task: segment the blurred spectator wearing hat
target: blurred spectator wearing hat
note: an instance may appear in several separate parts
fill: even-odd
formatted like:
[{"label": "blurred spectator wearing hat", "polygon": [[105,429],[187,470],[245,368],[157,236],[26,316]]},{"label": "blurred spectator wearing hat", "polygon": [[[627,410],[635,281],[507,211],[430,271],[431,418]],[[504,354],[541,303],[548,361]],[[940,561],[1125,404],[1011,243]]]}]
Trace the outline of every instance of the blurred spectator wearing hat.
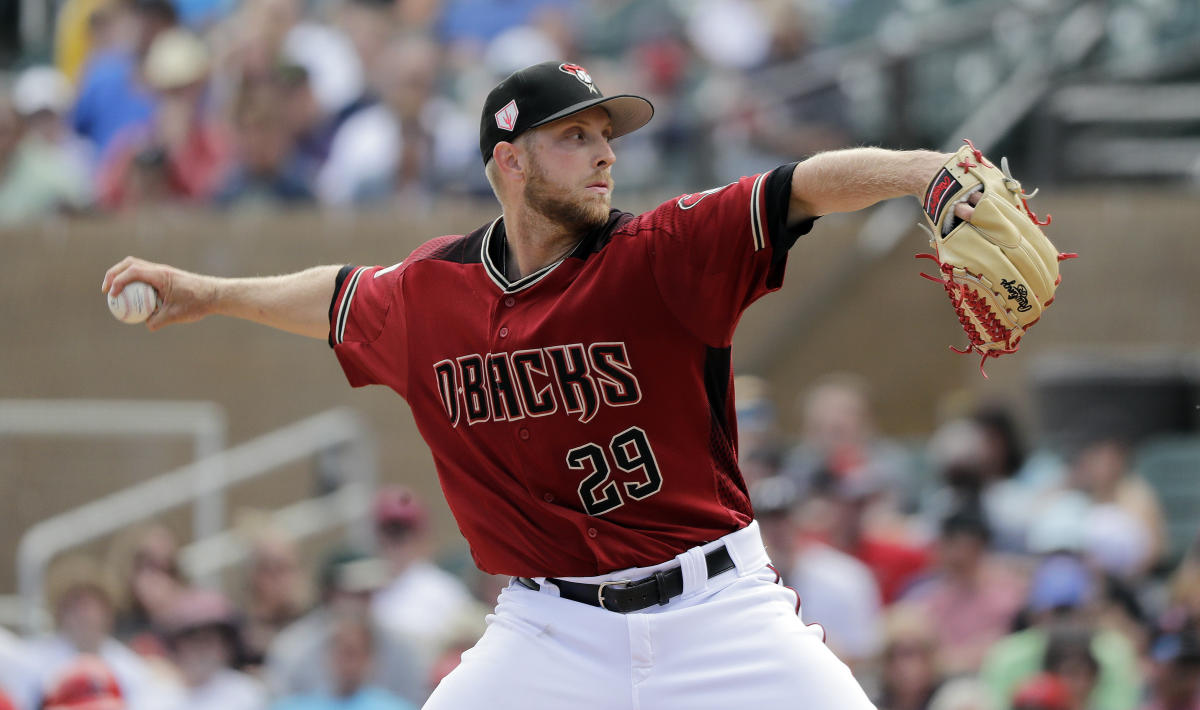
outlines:
[{"label": "blurred spectator wearing hat", "polygon": [[112,637],[115,610],[118,606],[119,587],[109,569],[93,558],[76,554],[56,561],[47,575],[47,588],[50,605],[57,627],[57,633],[29,640],[27,647],[27,658],[40,674],[39,687],[43,688],[84,654],[99,656],[111,670],[131,710],[162,710],[177,697],[178,689],[171,680],[160,676],[138,655]]},{"label": "blurred spectator wearing hat", "polygon": [[71,103],[72,89],[67,79],[50,66],[38,66],[24,70],[12,85],[11,101],[0,96],[0,225],[11,225],[30,221],[54,213],[77,213],[92,203],[87,146],[72,135],[62,118]]},{"label": "blurred spectator wearing hat", "polygon": [[211,198],[228,168],[231,151],[227,134],[206,112],[205,92],[211,64],[208,51],[201,39],[185,30],[171,29],[160,34],[151,46],[144,62],[145,80],[161,101],[153,121],[149,126],[127,130],[118,138],[104,161],[99,178],[99,194],[102,205],[109,209],[165,201],[200,203]]},{"label": "blurred spectator wearing hat", "polygon": [[1052,638],[1073,633],[1090,635],[1089,647],[1098,665],[1096,683],[1086,706],[1091,710],[1126,710],[1136,706],[1141,682],[1136,651],[1126,636],[1121,632],[1101,626],[1098,619],[1101,608],[1100,588],[1092,571],[1076,556],[1059,554],[1046,557],[1034,572],[1029,589],[1027,610],[1032,626],[1002,638],[992,646],[981,667],[980,675],[1002,707],[1011,707],[1013,694],[1023,681],[1036,674],[1042,667]]},{"label": "blurred spectator wearing hat", "polygon": [[391,579],[386,564],[381,560],[352,549],[337,549],[328,555],[319,572],[320,605],[278,634],[268,649],[266,660],[266,678],[272,694],[276,698],[294,696],[331,696],[335,694],[336,672],[330,661],[329,651],[339,619],[349,616],[365,617],[372,620],[373,644],[371,682],[415,704],[423,703],[428,693],[424,683],[428,662],[420,647],[411,639],[378,622],[371,612],[371,598]]},{"label": "blurred spectator wearing hat", "polygon": [[885,627],[879,695],[873,700],[880,710],[925,710],[941,684],[943,677],[939,656],[935,628],[938,622],[917,608],[902,603],[894,605],[888,612]]},{"label": "blurred spectator wearing hat", "polygon": [[131,706],[127,704],[113,671],[103,659],[92,655],[83,655],[67,666],[48,688],[40,710],[128,710]]},{"label": "blurred spectator wearing hat", "polygon": [[115,138],[129,128],[148,124],[156,112],[157,100],[153,91],[143,82],[144,61],[155,39],[163,32],[177,24],[176,10],[169,0],[114,0],[111,6],[113,34],[120,38],[115,46],[106,48],[90,57],[79,84],[79,93],[71,118],[71,125],[75,132],[93,143],[98,157],[103,158]]},{"label": "blurred spectator wearing hat", "polygon": [[162,523],[130,528],[117,536],[110,547],[109,564],[126,586],[123,596],[125,603],[116,616],[116,635],[142,656],[166,657],[166,649],[159,636],[177,599],[186,589],[178,559],[178,542],[173,532]]},{"label": "blurred spectator wearing hat", "polygon": [[785,473],[797,479],[803,495],[836,484],[844,479],[869,477],[876,494],[872,502],[890,512],[910,508],[911,484],[906,453],[897,445],[876,433],[866,384],[860,377],[839,373],[827,376],[807,390],[799,399],[802,418],[801,442],[790,454],[785,465]]},{"label": "blurred spectator wearing hat", "polygon": [[312,203],[315,198],[310,184],[311,176],[297,148],[295,135],[291,129],[287,115],[286,88],[271,81],[245,82],[236,100],[233,113],[236,159],[214,196],[214,201],[221,207],[243,209],[256,206],[275,207],[294,207]]},{"label": "blurred spectator wearing hat", "polygon": [[184,693],[177,703],[165,706],[163,710],[260,710],[268,703],[265,688],[256,679],[233,669],[241,658],[238,622],[235,609],[221,593],[205,590],[189,590],[177,598],[169,613],[163,632],[172,658],[183,680]]},{"label": "blurred spectator wearing hat", "polygon": [[1140,710],[1200,710],[1200,632],[1195,621],[1180,624],[1179,628],[1162,631],[1154,640],[1150,648],[1151,672],[1148,697]]},{"label": "blurred spectator wearing hat", "polygon": [[398,196],[410,203],[426,202],[436,184],[454,179],[461,173],[477,166],[471,148],[478,129],[454,103],[436,96],[434,92],[440,68],[440,48],[425,38],[403,35],[386,44],[372,63],[373,71],[369,76],[372,91],[380,100],[347,118],[332,137],[328,158],[317,176],[317,190],[323,204],[343,206],[371,202]]},{"label": "blurred spectator wearing hat", "polygon": [[938,620],[936,630],[947,673],[976,673],[990,645],[1008,633],[1013,620],[1023,603],[1026,592],[1024,581],[1014,569],[1004,565],[989,553],[991,534],[987,520],[978,507],[967,505],[943,519],[937,545],[935,569],[927,579],[914,585],[904,596],[904,600],[922,608],[930,618]]},{"label": "blurred spectator wearing hat", "polygon": [[752,503],[768,552],[784,582],[796,591],[801,601],[801,615],[806,622],[820,624],[825,631],[826,642],[851,669],[876,656],[882,645],[883,616],[879,589],[871,572],[862,562],[816,539],[804,535],[796,518],[799,496],[796,482],[782,475],[756,482],[750,489]]},{"label": "blurred spectator wearing hat", "polygon": [[311,601],[311,588],[302,568],[299,551],[293,539],[265,522],[253,522],[246,528],[250,555],[246,572],[244,609],[245,617],[242,633],[244,660],[247,666],[262,666],[269,646],[282,630],[299,619],[309,608]]},{"label": "blurred spectator wearing hat", "polygon": [[[0,709],[9,710],[32,710],[38,694],[36,684],[39,675],[26,658],[25,644],[21,639],[0,626]],[[8,702],[10,708],[4,709],[4,702]]]},{"label": "blurred spectator wearing hat", "polygon": [[376,630],[368,614],[340,613],[335,619],[327,650],[329,666],[332,670],[332,685],[327,692],[285,698],[274,704],[271,710],[416,710],[414,705],[372,682],[375,665]]},{"label": "blurred spectator wearing hat", "polygon": [[470,592],[459,579],[437,566],[429,557],[428,514],[424,504],[407,488],[396,486],[382,488],[377,494],[374,510],[377,538],[381,557],[386,561],[391,580],[373,599],[374,614],[380,623],[412,638],[426,648],[433,648],[453,626],[455,619],[460,613],[474,608]]}]

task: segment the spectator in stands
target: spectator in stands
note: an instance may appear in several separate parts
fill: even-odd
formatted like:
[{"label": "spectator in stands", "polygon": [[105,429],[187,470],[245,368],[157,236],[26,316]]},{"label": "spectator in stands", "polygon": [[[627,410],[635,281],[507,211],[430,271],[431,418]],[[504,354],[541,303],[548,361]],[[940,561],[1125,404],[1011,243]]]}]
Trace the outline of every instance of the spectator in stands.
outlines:
[{"label": "spectator in stands", "polygon": [[561,11],[571,6],[570,0],[514,0],[510,2],[498,3],[487,0],[444,0],[435,30],[438,40],[457,52],[480,52],[487,43],[506,30],[523,25],[536,25],[548,22],[564,22]]},{"label": "spectator in stands", "polygon": [[249,540],[250,552],[246,586],[245,621],[243,635],[245,661],[249,666],[262,666],[269,646],[282,630],[299,619],[308,608],[310,601],[310,590],[302,571],[298,550],[294,542],[283,533],[264,524],[252,533]]},{"label": "spectator in stands", "polygon": [[391,580],[374,598],[373,607],[378,622],[415,640],[426,648],[434,647],[449,629],[458,614],[473,607],[470,593],[461,581],[432,562],[428,552],[428,514],[424,505],[411,490],[398,486],[382,488],[377,495],[374,507],[375,524],[381,555],[388,565]]},{"label": "spectator in stands", "polygon": [[1186,618],[1200,620],[1200,529],[1195,538],[1169,580],[1167,602],[1169,609]]},{"label": "spectator in stands", "polygon": [[884,494],[882,481],[868,473],[849,471],[835,478],[833,474],[820,473],[815,477],[816,489],[822,493],[809,497],[803,512],[804,528],[837,549],[861,561],[874,575],[885,605],[892,603],[925,571],[931,561],[931,554],[925,547],[912,541],[904,530],[875,525],[870,516],[876,500]]},{"label": "spectator in stands", "polygon": [[803,492],[827,490],[844,478],[869,477],[879,494],[874,501],[891,510],[908,508],[912,494],[906,454],[897,445],[881,437],[876,433],[865,383],[858,377],[846,374],[835,374],[822,379],[801,396],[802,439],[785,464],[785,472],[797,479]]},{"label": "spectator in stands", "polygon": [[53,681],[41,706],[41,710],[126,710],[134,706],[127,703],[113,670],[104,660],[96,656],[84,655],[73,662]]},{"label": "spectator in stands", "polygon": [[1150,648],[1151,674],[1148,696],[1140,710],[1200,710],[1200,634],[1194,621],[1178,629],[1164,632],[1157,637]]},{"label": "spectator in stands", "polygon": [[149,665],[135,653],[112,637],[115,610],[118,606],[119,588],[110,570],[91,557],[76,555],[63,558],[55,563],[47,577],[48,596],[57,627],[57,633],[29,640],[26,658],[38,672],[37,687],[42,689],[83,655],[98,655],[111,669],[131,710],[162,710],[177,697],[178,689],[170,682],[156,675]]},{"label": "spectator in stands", "polygon": [[1071,689],[1063,679],[1051,673],[1041,673],[1026,680],[1019,686],[1014,694],[1012,704],[1013,710],[1080,710],[1075,705],[1071,693]]},{"label": "spectator in stands", "polygon": [[1023,681],[1033,676],[1042,668],[1050,638],[1057,633],[1091,633],[1090,649],[1099,666],[1097,681],[1088,704],[1090,710],[1126,710],[1136,705],[1141,682],[1136,653],[1128,639],[1120,632],[1100,627],[1097,621],[1099,609],[1099,588],[1092,573],[1077,556],[1055,555],[1042,560],[1031,581],[1027,607],[1032,626],[999,640],[985,657],[980,674],[982,680],[988,685],[1001,708],[1011,707],[1013,694]]},{"label": "spectator in stands", "polygon": [[70,103],[71,88],[63,76],[50,67],[34,67],[23,72],[14,84],[11,101],[0,95],[0,226],[26,223],[50,214],[79,212],[91,203],[92,198],[88,175],[87,148],[74,139],[63,123],[61,116]]},{"label": "spectator in stands", "polygon": [[272,706],[272,710],[415,710],[415,706],[372,682],[375,648],[375,629],[368,614],[345,613],[337,615],[329,641],[328,662],[332,670],[332,687],[324,693],[284,698]]},{"label": "spectator in stands", "polygon": [[262,710],[267,704],[266,690],[259,681],[233,669],[240,659],[240,642],[235,609],[220,593],[204,590],[191,590],[178,597],[169,614],[164,632],[171,655],[183,679],[184,693],[175,704],[164,706],[164,710]]},{"label": "spectator in stands", "polygon": [[276,207],[290,207],[310,204],[314,199],[304,161],[296,149],[296,142],[286,115],[285,90],[274,82],[251,82],[243,86],[233,111],[237,159],[214,197],[216,204],[225,207],[245,208],[256,205]]},{"label": "spectator in stands", "polygon": [[797,484],[789,477],[777,476],[754,483],[750,490],[752,502],[764,541],[783,581],[795,590],[801,602],[801,615],[806,622],[820,624],[825,630],[826,642],[852,670],[876,656],[882,645],[883,617],[879,589],[871,572],[862,562],[814,538],[803,535],[795,515],[799,500]]},{"label": "spectator in stands", "polygon": [[125,608],[117,615],[116,626],[118,637],[141,655],[166,657],[166,650],[159,635],[178,597],[187,589],[178,565],[178,542],[173,532],[163,524],[153,524],[148,526],[133,528],[118,537],[111,546],[110,563],[121,579],[127,582]]},{"label": "spectator in stands", "polygon": [[1130,572],[1139,573],[1148,570],[1162,555],[1166,548],[1166,526],[1162,508],[1152,487],[1131,469],[1129,445],[1121,437],[1103,433],[1086,442],[1073,458],[1068,475],[1068,482],[1071,487],[1086,494],[1093,504],[1114,506],[1140,525],[1150,537],[1149,549],[1144,551],[1141,558],[1130,560]]},{"label": "spectator in stands", "polygon": [[1099,664],[1092,650],[1093,635],[1089,629],[1066,629],[1053,630],[1049,637],[1043,661],[1043,668],[1045,672],[1063,681],[1068,689],[1069,701],[1067,710],[1089,710],[1091,703],[1090,699],[1094,693],[1099,672]]},{"label": "spectator in stands", "polygon": [[[328,654],[337,619],[347,615],[371,615],[371,598],[389,579],[388,570],[383,562],[353,550],[337,550],[329,555],[320,572],[321,603],[318,607],[284,630],[275,639],[267,652],[266,677],[273,697],[330,695],[334,692],[334,670],[330,667]],[[374,645],[372,683],[416,704],[422,703],[428,694],[424,684],[428,662],[415,642],[374,620]]]},{"label": "spectator in stands", "polygon": [[153,123],[145,128],[128,130],[117,139],[101,168],[100,195],[102,204],[110,209],[160,201],[202,202],[210,199],[228,167],[230,154],[229,140],[223,128],[208,115],[204,99],[210,64],[208,50],[199,38],[185,30],[173,29],[157,37],[146,56],[144,71],[147,84],[155,91],[161,102]]},{"label": "spectator in stands", "polygon": [[116,6],[119,16],[114,22],[130,25],[133,41],[130,46],[118,46],[90,58],[80,83],[78,98],[70,121],[75,132],[91,141],[95,146],[97,156],[102,160],[116,136],[132,127],[148,125],[156,110],[157,100],[152,90],[143,83],[144,60],[157,35],[176,25],[177,17],[173,4],[167,0],[118,0]]},{"label": "spectator in stands", "polygon": [[1004,566],[987,552],[991,533],[980,509],[968,506],[947,516],[943,522],[936,552],[936,566],[931,576],[916,584],[903,598],[922,609],[930,619],[937,619],[936,631],[946,673],[952,674],[977,672],[985,654],[994,642],[1007,634],[1014,618],[1022,606],[1026,592],[1023,581],[1013,568]]},{"label": "spectator in stands", "polygon": [[769,393],[769,384],[763,378],[751,375],[738,375],[734,379],[735,407],[739,433],[738,452],[739,466],[747,484],[751,486],[755,482],[775,475],[782,461],[775,461],[773,466],[768,464],[769,460],[779,458],[778,452],[779,442],[778,415]]},{"label": "spectator in stands", "polygon": [[885,624],[885,638],[882,661],[880,692],[875,702],[879,710],[926,710],[943,678],[939,665],[937,641],[934,631],[937,622],[917,609],[903,604],[897,604],[889,610]]},{"label": "spectator in stands", "polygon": [[928,706],[928,710],[995,710],[995,705],[989,692],[974,676],[965,676],[951,679],[942,684],[932,697]]},{"label": "spectator in stands", "polygon": [[7,701],[11,707],[7,710],[33,710],[37,694],[35,685],[38,674],[35,668],[31,666],[26,656],[25,646],[21,639],[0,626],[0,700],[0,708],[3,708],[3,701]]}]

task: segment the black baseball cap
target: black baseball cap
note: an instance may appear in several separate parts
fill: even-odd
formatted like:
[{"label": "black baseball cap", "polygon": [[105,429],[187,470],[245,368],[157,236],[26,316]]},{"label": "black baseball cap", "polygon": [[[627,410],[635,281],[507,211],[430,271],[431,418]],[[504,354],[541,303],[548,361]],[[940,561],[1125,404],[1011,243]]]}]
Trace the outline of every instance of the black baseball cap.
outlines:
[{"label": "black baseball cap", "polygon": [[482,112],[480,132],[480,150],[485,165],[491,158],[495,145],[503,141],[511,141],[528,130],[602,104],[610,114],[613,139],[644,126],[653,116],[653,105],[646,99],[635,95],[623,94],[605,97],[582,66],[565,62],[549,61],[527,67],[512,74],[497,85],[488,95]]}]

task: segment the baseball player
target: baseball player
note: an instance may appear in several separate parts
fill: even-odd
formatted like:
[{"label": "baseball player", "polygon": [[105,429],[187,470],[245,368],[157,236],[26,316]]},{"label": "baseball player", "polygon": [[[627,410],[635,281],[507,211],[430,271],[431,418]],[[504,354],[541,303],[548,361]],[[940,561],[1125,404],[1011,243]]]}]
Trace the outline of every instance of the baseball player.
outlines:
[{"label": "baseball player", "polygon": [[[888,198],[921,194],[949,155],[862,148],[821,154],[719,187],[675,198],[640,216],[611,209],[613,140],[646,124],[654,113],[649,101],[633,95],[604,96],[583,66],[549,61],[516,72],[491,90],[481,115],[480,145],[485,171],[503,208],[501,216],[464,236],[437,237],[392,266],[325,266],[279,277],[222,280],[128,257],[108,271],[101,287],[109,293],[139,279],[156,287],[163,303],[147,323],[151,330],[220,313],[327,340],[352,386],[384,384],[406,399],[434,456],[443,492],[481,570],[515,578],[500,596],[486,634],[433,693],[426,708],[725,710],[785,702],[815,709],[870,708],[870,703],[848,670],[823,644],[823,630],[800,621],[800,602],[770,565],[737,464],[730,345],[739,316],[753,301],[782,285],[789,247],[823,214],[857,210]],[[952,209],[967,220],[973,208],[964,202]]]}]

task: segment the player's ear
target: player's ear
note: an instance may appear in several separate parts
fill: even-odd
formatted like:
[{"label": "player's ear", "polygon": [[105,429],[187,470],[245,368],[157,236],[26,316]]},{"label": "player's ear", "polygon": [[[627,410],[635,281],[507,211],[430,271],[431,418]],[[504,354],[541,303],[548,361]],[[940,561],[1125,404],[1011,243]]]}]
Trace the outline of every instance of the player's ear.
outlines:
[{"label": "player's ear", "polygon": [[508,174],[510,178],[517,177],[523,177],[523,161],[520,152],[514,144],[505,141],[501,141],[494,146],[493,155],[493,159],[502,173]]}]

